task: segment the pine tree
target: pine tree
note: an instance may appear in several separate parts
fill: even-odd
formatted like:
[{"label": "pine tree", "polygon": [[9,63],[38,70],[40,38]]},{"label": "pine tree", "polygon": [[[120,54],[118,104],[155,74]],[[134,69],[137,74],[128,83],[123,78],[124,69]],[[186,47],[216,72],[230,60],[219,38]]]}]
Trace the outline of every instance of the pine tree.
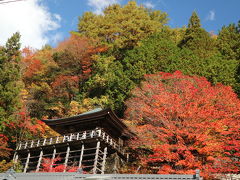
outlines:
[{"label": "pine tree", "polygon": [[182,41],[178,45],[182,48],[186,48],[194,51],[195,54],[201,58],[205,58],[210,56],[214,54],[216,50],[215,49],[215,43],[214,39],[211,38],[209,33],[201,27],[200,20],[196,12],[193,12],[191,18],[190,16],[188,27]]},{"label": "pine tree", "polygon": [[11,38],[9,38],[5,46],[6,47],[1,47],[0,52],[0,106],[0,130],[3,131],[4,129],[4,125],[7,124],[13,120],[17,109],[20,107],[20,102],[19,98],[20,90],[20,67],[19,63],[20,59],[20,45],[19,41],[20,39],[20,35],[19,33],[15,33]]},{"label": "pine tree", "polygon": [[217,46],[222,55],[227,59],[233,59],[240,60],[240,22],[237,24],[239,25],[231,24],[228,26],[223,26],[220,32],[219,33],[217,40]]},{"label": "pine tree", "polygon": [[188,28],[196,29],[201,28],[200,19],[195,11],[192,13],[192,15],[189,20]]}]

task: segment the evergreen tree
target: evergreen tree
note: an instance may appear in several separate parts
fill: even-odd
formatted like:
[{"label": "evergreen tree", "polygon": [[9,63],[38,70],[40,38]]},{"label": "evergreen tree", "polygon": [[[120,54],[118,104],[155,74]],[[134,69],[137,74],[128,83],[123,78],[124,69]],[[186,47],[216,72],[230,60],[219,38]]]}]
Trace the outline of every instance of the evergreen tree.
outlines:
[{"label": "evergreen tree", "polygon": [[125,74],[126,73],[127,77],[131,79],[135,84],[139,84],[144,78],[144,74],[149,74],[156,73],[160,71],[173,73],[177,70],[183,71],[182,72],[187,75],[196,75],[205,77],[214,84],[218,83],[222,83],[226,85],[236,86],[236,81],[235,77],[238,65],[237,60],[232,60],[226,61],[219,52],[209,57],[203,58],[197,56],[195,52],[189,49],[185,48],[179,48],[171,39],[171,35],[165,31],[162,32],[152,36],[149,38],[141,42],[141,46],[140,46],[128,51],[123,61],[124,69]]},{"label": "evergreen tree", "polygon": [[215,47],[215,41],[210,36],[210,34],[201,27],[200,20],[196,12],[194,11],[192,14],[192,15],[189,20],[188,27],[182,40],[179,44],[179,47],[184,48],[190,49],[191,50],[198,56],[202,58],[205,58],[210,56],[214,54],[216,50]]},{"label": "evergreen tree", "polygon": [[19,41],[20,39],[20,35],[19,33],[15,33],[11,38],[9,38],[5,46],[0,49],[0,104],[0,130],[3,131],[6,124],[10,122],[16,118],[13,117],[17,114],[16,113],[20,106],[19,93],[20,95],[20,67],[19,63],[20,59],[20,45]]},{"label": "evergreen tree", "polygon": [[219,50],[226,59],[235,59],[240,60],[240,22],[237,24],[239,25],[231,24],[228,26],[223,26],[220,32],[219,33],[217,40],[217,46]]}]

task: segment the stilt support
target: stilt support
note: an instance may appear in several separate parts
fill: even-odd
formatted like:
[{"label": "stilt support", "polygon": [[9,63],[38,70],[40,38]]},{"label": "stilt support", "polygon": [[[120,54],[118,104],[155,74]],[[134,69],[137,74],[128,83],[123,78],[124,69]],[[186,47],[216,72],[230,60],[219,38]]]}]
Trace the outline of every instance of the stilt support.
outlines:
[{"label": "stilt support", "polygon": [[64,171],[62,172],[66,172],[66,170],[68,162],[69,154],[70,150],[70,146],[68,144],[67,148],[65,160],[64,165]]},{"label": "stilt support", "polygon": [[38,164],[37,165],[36,172],[39,172],[40,167],[42,159],[43,154],[43,150],[41,150],[39,157]]},{"label": "stilt support", "polygon": [[28,152],[28,153],[25,165],[24,170],[23,172],[26,173],[27,171],[28,166],[30,157],[30,152]]},{"label": "stilt support", "polygon": [[104,174],[106,161],[107,153],[107,147],[105,147],[104,150],[103,154],[104,152],[103,157],[103,158],[101,170],[101,174]]},{"label": "stilt support", "polygon": [[82,144],[80,156],[79,163],[79,167],[80,169],[82,165],[82,161],[84,152],[84,144]]},{"label": "stilt support", "polygon": [[97,168],[98,158],[100,146],[100,141],[98,141],[96,146],[96,150],[94,162],[93,173],[94,174],[98,173],[97,172]]},{"label": "stilt support", "polygon": [[54,146],[54,148],[51,161],[50,172],[52,171],[54,161],[56,154],[56,148]]}]

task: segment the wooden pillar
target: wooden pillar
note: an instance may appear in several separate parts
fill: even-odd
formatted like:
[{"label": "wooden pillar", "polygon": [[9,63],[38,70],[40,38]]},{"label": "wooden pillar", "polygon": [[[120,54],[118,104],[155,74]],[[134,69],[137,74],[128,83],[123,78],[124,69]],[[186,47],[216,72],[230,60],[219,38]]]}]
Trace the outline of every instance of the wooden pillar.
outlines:
[{"label": "wooden pillar", "polygon": [[15,164],[16,158],[18,158],[17,152],[15,152],[13,157],[13,161]]},{"label": "wooden pillar", "polygon": [[97,168],[98,158],[100,146],[100,141],[98,141],[96,146],[96,150],[94,162],[93,173],[94,174],[98,173],[97,172]]},{"label": "wooden pillar", "polygon": [[17,149],[18,150],[20,150],[22,146],[22,143],[21,140]]},{"label": "wooden pillar", "polygon": [[79,166],[77,167],[81,168],[82,164],[82,162],[84,151],[84,144],[82,144],[80,156],[79,162]]},{"label": "wooden pillar", "polygon": [[52,142],[52,138],[51,136],[49,143],[51,146]]},{"label": "wooden pillar", "polygon": [[69,144],[68,144],[66,152],[66,155],[64,165],[64,171],[62,172],[66,172],[67,165],[69,156],[70,148]]},{"label": "wooden pillar", "polygon": [[14,154],[13,159],[13,167],[15,168],[16,165],[18,160],[18,155],[17,150]]},{"label": "wooden pillar", "polygon": [[14,166],[13,164],[14,167],[14,169],[16,165],[18,160],[18,153],[16,151],[14,154],[13,160]]},{"label": "wooden pillar", "polygon": [[79,131],[77,134],[76,140],[79,140]]},{"label": "wooden pillar", "polygon": [[24,148],[26,149],[28,144],[27,140],[25,143],[25,147]]},{"label": "wooden pillar", "polygon": [[57,136],[56,141],[56,143],[59,143],[59,136]]},{"label": "wooden pillar", "polygon": [[100,137],[102,132],[101,128],[99,128],[97,129],[98,135]]},{"label": "wooden pillar", "polygon": [[105,147],[104,150],[103,154],[104,152],[103,157],[103,159],[101,171],[101,174],[104,174],[106,161],[107,153],[107,147]]},{"label": "wooden pillar", "polygon": [[52,170],[54,161],[56,154],[56,149],[54,145],[54,148],[52,156],[50,168],[50,173]]},{"label": "wooden pillar", "polygon": [[45,138],[42,145],[44,146],[46,142],[46,138]]},{"label": "wooden pillar", "polygon": [[25,165],[24,170],[23,172],[26,173],[27,171],[29,161],[30,157],[30,152],[28,152],[28,153]]},{"label": "wooden pillar", "polygon": [[43,154],[43,150],[41,150],[39,157],[38,163],[36,168],[36,172],[39,172],[40,167],[42,159]]},{"label": "wooden pillar", "polygon": [[34,141],[32,139],[30,147],[32,148],[34,143]]},{"label": "wooden pillar", "polygon": [[37,148],[40,144],[40,140],[38,140],[37,143]]}]

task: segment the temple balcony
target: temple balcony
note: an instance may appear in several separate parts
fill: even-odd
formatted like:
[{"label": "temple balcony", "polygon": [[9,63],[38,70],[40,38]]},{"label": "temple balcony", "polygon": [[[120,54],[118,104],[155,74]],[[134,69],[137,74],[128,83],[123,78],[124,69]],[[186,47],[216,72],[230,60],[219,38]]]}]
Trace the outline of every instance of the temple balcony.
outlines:
[{"label": "temple balcony", "polygon": [[103,141],[117,151],[123,155],[125,154],[125,150],[123,146],[123,142],[120,138],[118,141],[118,142],[115,140],[108,134],[101,129],[98,129],[97,127],[97,129],[85,131],[78,132],[66,134],[64,135],[46,138],[35,140],[22,141],[18,143],[16,150],[16,151],[29,149],[34,148],[39,148],[44,146],[55,145],[63,143],[68,143],[76,141],[87,141],[89,140],[98,138],[101,141]]},{"label": "temple balcony", "polygon": [[68,167],[77,167],[82,169],[83,171],[94,174],[102,173],[116,173],[121,165],[128,160],[128,153],[126,153],[125,148],[127,148],[127,143],[128,139],[134,136],[134,135],[120,119],[115,114],[111,109],[105,109],[103,110],[98,108],[91,111],[74,116],[65,118],[42,120],[48,126],[60,134],[59,136],[33,140],[18,142],[13,160],[20,163],[24,173],[29,172],[41,172],[43,169],[43,164],[46,159],[50,160],[51,169],[56,167],[64,165],[63,172],[67,171]]}]

